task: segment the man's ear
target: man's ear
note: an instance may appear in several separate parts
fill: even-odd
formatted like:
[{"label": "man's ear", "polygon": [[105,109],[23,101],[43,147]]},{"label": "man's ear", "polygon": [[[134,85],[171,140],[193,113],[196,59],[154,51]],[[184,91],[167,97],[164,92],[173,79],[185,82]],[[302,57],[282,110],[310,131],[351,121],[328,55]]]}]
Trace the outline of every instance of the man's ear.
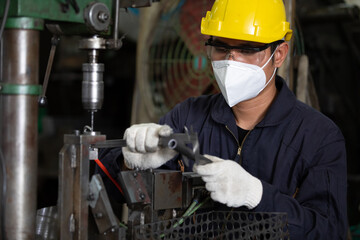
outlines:
[{"label": "man's ear", "polygon": [[289,46],[287,42],[284,42],[280,44],[276,50],[275,54],[274,55],[274,66],[278,68],[282,65],[287,55],[289,48]]}]

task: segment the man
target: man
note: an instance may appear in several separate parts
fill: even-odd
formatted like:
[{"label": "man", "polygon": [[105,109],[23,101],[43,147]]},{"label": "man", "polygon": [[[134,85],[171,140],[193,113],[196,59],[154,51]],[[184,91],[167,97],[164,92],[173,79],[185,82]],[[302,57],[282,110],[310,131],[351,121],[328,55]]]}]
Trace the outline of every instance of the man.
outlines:
[{"label": "man", "polygon": [[[130,126],[125,133],[128,147],[122,149],[126,165],[131,168],[145,169],[163,167],[179,169],[179,159],[173,150],[158,147],[159,136],[166,136],[173,132],[183,132],[185,127],[192,127],[198,134],[201,151],[212,163],[187,167],[185,171],[194,171],[201,175],[213,200],[229,207],[245,207],[256,212],[287,212],[289,229],[291,239],[345,239],[347,226],[346,189],[346,156],[344,139],[338,127],[325,116],[297,100],[281,78],[276,75],[276,69],[281,66],[286,57],[289,47],[285,40],[290,40],[292,32],[286,19],[282,0],[216,0],[210,12],[202,20],[201,29],[202,33],[209,36],[207,51],[212,64],[215,77],[222,94],[191,98],[178,105],[161,119],[159,124],[142,124]],[[118,151],[109,155],[113,158],[120,156]]]}]

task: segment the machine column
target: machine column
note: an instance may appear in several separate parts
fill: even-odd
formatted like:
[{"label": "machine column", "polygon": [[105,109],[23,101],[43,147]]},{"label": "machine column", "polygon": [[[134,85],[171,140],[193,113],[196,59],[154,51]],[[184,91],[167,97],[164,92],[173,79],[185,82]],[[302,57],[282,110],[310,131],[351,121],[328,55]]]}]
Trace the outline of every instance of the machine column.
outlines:
[{"label": "machine column", "polygon": [[[5,219],[5,228],[7,239],[35,239],[37,184],[37,159],[38,105],[37,101],[40,90],[38,83],[39,61],[39,29],[35,29],[43,23],[30,18],[20,18],[16,19],[8,19],[3,38],[3,60],[2,58],[3,69],[1,87],[1,105],[0,109],[1,123],[1,147],[6,165],[7,185]],[[16,26],[8,28],[10,22]]]}]

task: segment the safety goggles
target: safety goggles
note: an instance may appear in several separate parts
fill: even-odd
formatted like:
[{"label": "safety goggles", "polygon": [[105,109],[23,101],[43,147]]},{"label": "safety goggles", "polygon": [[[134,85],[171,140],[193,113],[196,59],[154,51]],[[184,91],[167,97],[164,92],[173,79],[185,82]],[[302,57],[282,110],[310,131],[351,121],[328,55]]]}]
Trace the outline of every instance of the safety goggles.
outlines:
[{"label": "safety goggles", "polygon": [[213,40],[211,37],[205,44],[207,47],[207,53],[209,57],[212,61],[222,60],[226,60],[228,59],[246,63],[259,65],[264,59],[267,52],[263,51],[273,45],[278,45],[285,41],[281,40],[277,41],[271,43],[259,46],[243,45],[235,46],[231,46],[217,40]]}]

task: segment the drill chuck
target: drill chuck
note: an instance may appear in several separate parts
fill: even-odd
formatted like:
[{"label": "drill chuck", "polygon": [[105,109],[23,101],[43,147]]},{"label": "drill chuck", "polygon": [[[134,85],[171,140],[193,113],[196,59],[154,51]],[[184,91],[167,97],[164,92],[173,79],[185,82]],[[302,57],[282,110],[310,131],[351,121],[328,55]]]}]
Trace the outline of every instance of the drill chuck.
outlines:
[{"label": "drill chuck", "polygon": [[92,111],[96,111],[102,108],[103,101],[104,97],[104,84],[103,80],[104,64],[100,63],[84,63],[82,67],[83,72],[82,93],[82,101],[84,109]]}]

